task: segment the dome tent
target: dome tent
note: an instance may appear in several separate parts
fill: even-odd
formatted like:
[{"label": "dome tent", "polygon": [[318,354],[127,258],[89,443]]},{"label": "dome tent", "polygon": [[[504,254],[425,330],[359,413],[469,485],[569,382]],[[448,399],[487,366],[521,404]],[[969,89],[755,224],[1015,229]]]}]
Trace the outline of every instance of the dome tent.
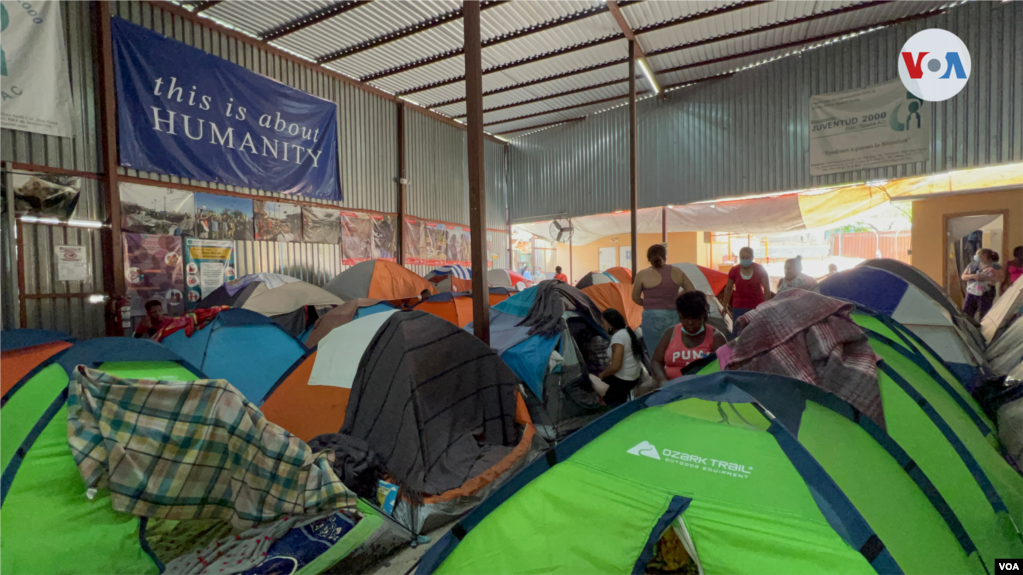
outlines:
[{"label": "dome tent", "polygon": [[[733,372],[684,379],[623,406],[569,437],[461,521],[426,553],[416,573],[644,572],[656,541],[672,527],[701,573],[809,573],[832,572],[922,573],[984,573],[974,542],[961,534],[961,525],[910,458],[878,426],[835,397],[803,383],[779,376]],[[843,450],[833,449],[835,438],[841,438]]]},{"label": "dome tent", "polygon": [[57,353],[71,346],[75,340],[65,334],[55,331],[32,329],[20,329],[16,330],[4,330],[0,336],[0,357],[3,367],[0,373],[0,395],[4,396],[20,381],[41,364]]},{"label": "dome tent", "polygon": [[321,316],[310,331],[304,343],[307,347],[312,348],[316,346],[320,340],[333,330],[357,319],[378,313],[389,311],[397,309],[394,305],[380,300],[365,298],[359,298],[354,300],[350,300]]},{"label": "dome tent", "polygon": [[418,298],[424,290],[436,294],[434,285],[406,268],[388,260],[376,259],[358,263],[333,278],[323,289],[345,301],[360,298],[369,298],[397,302],[404,299]]},{"label": "dome tent", "polygon": [[619,279],[607,272],[589,272],[574,286],[579,289],[584,289],[591,286],[612,283],[620,283]]},{"label": "dome tent", "polygon": [[460,265],[450,265],[434,269],[423,277],[434,285],[438,292],[464,292],[471,291],[471,282],[472,274],[471,269]]},{"label": "dome tent", "polygon": [[464,293],[446,292],[428,297],[415,305],[413,309],[431,314],[446,320],[459,327],[464,327],[473,321],[473,301],[471,295]]}]

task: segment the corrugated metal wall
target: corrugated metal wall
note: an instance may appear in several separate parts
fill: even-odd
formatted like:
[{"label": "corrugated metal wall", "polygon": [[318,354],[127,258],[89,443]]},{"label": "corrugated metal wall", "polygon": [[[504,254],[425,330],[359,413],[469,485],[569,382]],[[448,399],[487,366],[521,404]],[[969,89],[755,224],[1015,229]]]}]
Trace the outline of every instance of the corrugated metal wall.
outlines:
[{"label": "corrugated metal wall", "polygon": [[[1023,3],[970,2],[933,17],[895,26],[783,59],[726,78],[670,92],[665,100],[648,99],[639,103],[639,207],[680,204],[726,196],[792,190],[1023,161],[1023,34]],[[820,177],[809,176],[808,109],[810,95],[855,89],[897,78],[898,50],[913,33],[936,26],[956,33],[969,48],[973,65],[970,83],[957,97],[934,105],[932,157],[929,162],[862,170]],[[628,115],[625,106],[577,122],[513,140],[509,152],[509,201],[513,221],[539,220],[555,214],[578,216],[628,209]]]},{"label": "corrugated metal wall", "polygon": [[506,163],[505,146],[486,139],[484,148],[485,152],[485,183],[487,200],[486,207],[486,225],[488,229],[502,230],[506,229],[506,188],[505,181]]},{"label": "corrugated metal wall", "polygon": [[335,276],[349,266],[341,266],[341,244],[288,243],[259,241],[236,241],[236,260],[239,276],[259,272],[278,273],[291,276],[315,285],[321,286],[326,284]]},{"label": "corrugated metal wall", "polygon": [[411,216],[460,224],[469,224],[468,188],[466,156],[466,135],[464,131],[450,125],[442,123],[406,108],[405,128],[406,162],[408,183],[406,212]]}]

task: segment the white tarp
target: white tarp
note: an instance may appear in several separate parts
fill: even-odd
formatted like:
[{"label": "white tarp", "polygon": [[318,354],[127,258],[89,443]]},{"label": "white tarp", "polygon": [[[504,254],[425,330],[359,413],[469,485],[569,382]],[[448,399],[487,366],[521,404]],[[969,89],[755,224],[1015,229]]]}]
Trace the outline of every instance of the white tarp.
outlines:
[{"label": "white tarp", "polygon": [[0,127],[63,137],[72,137],[71,110],[72,96],[59,2],[37,0],[32,2],[2,1],[2,33],[0,39],[2,46],[2,105],[0,111]]},{"label": "white tarp", "polygon": [[887,166],[930,160],[931,122],[932,104],[924,101],[908,92],[900,79],[856,90],[819,95],[810,97],[810,174],[816,176],[858,170],[863,168]]},{"label": "white tarp", "polygon": [[[631,216],[629,211],[610,214],[603,214],[570,219],[573,230],[572,244],[576,246],[585,245],[606,236],[621,235],[629,235],[631,230]],[[662,225],[661,208],[646,208],[637,210],[637,233],[661,233]],[[548,241],[556,241],[550,232],[551,220],[518,225],[517,227]]]},{"label": "white tarp", "polygon": [[307,385],[324,385],[351,389],[362,356],[378,330],[398,309],[368,315],[352,321],[330,331],[317,345],[318,353]]},{"label": "white tarp", "polygon": [[667,227],[669,232],[688,232],[703,231],[726,232],[749,234],[766,233],[783,233],[805,229],[797,194],[789,194],[782,196],[692,204],[667,209]]}]

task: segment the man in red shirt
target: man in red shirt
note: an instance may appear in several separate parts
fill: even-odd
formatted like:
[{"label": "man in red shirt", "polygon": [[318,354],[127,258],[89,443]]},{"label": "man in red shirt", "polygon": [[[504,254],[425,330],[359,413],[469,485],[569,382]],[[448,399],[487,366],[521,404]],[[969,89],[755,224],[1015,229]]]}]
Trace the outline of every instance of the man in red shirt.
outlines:
[{"label": "man in red shirt", "polygon": [[556,266],[556,273],[553,279],[563,281],[561,282],[569,283],[568,277],[562,273],[562,266]]},{"label": "man in red shirt", "polygon": [[158,334],[162,329],[172,322],[172,319],[165,316],[162,304],[159,300],[150,300],[145,304],[146,314],[135,329],[134,338],[152,338]]},{"label": "man in red shirt", "polygon": [[744,247],[739,251],[740,264],[730,269],[722,300],[726,310],[731,309],[733,321],[733,334],[737,335],[738,319],[742,316],[773,296],[770,287],[769,276],[765,268],[754,262],[754,253],[751,247]]}]

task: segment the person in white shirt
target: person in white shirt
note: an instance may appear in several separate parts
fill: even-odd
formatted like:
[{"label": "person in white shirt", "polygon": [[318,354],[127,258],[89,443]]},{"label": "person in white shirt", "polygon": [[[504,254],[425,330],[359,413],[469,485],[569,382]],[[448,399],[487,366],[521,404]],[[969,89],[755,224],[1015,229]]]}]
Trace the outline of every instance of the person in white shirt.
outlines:
[{"label": "person in white shirt", "polygon": [[643,358],[643,349],[637,337],[620,312],[612,308],[609,308],[602,313],[602,322],[604,330],[611,334],[611,342],[608,348],[609,365],[598,377],[608,386],[603,396],[605,404],[612,407],[623,404],[628,401],[630,391],[641,382]]}]

